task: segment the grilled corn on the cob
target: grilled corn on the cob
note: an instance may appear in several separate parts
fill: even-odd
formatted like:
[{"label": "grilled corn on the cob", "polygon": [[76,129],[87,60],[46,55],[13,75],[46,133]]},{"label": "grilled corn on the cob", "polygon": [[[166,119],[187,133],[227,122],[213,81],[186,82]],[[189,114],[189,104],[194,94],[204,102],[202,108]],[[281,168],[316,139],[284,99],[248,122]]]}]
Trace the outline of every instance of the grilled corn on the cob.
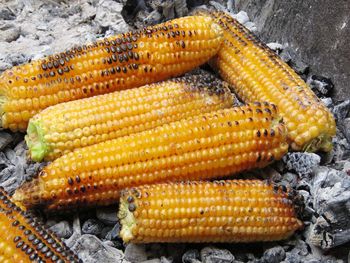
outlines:
[{"label": "grilled corn on the cob", "polygon": [[4,190],[0,187],[0,229],[1,233],[0,238],[0,262],[3,263],[26,262],[52,262],[68,263],[81,262],[75,254],[57,237],[35,218],[12,203],[11,199]]},{"label": "grilled corn on the cob", "polygon": [[58,158],[42,170],[39,175],[16,190],[13,200],[27,207],[42,205],[47,209],[57,210],[82,206],[107,205],[118,201],[120,189],[128,187],[171,180],[174,181],[221,177],[253,168],[266,166],[274,160],[279,159],[286,153],[288,146],[286,142],[286,130],[284,124],[279,121],[276,105],[265,103],[257,103],[245,106],[221,110],[192,117],[160,126],[153,129],[82,148]]},{"label": "grilled corn on the cob", "polygon": [[50,56],[46,58],[12,68],[4,72],[0,77],[0,126],[15,131],[25,131],[29,119],[44,108],[60,103],[142,85],[147,83],[151,83],[182,74],[204,63],[211,57],[216,54],[222,41],[222,31],[212,19],[198,16],[190,16],[176,19],[138,31],[125,33],[89,44],[74,48],[65,52]]},{"label": "grilled corn on the cob", "polygon": [[211,17],[220,25],[224,32],[224,42],[217,55],[212,61],[212,65],[219,71],[220,75],[234,87],[236,92],[245,102],[260,101],[268,101],[276,104],[279,108],[288,129],[288,135],[291,146],[294,150],[298,150],[315,151],[319,150],[328,151],[332,148],[331,138],[335,135],[335,120],[331,113],[321,101],[298,75],[271,50],[261,42],[247,29],[236,20],[229,15],[223,12],[200,11],[197,13]]},{"label": "grilled corn on the cob", "polygon": [[290,190],[257,180],[229,180],[225,181],[203,182],[168,183],[142,186],[122,191],[118,216],[122,225],[121,236],[125,242],[145,243],[150,242],[245,242],[268,241],[284,239],[290,236],[303,225],[301,221],[297,219],[293,204],[293,194]]},{"label": "grilled corn on the cob", "polygon": [[184,77],[136,88],[60,104],[45,109],[30,120],[27,132],[26,141],[33,161],[51,160],[79,148],[149,129],[167,123],[203,113],[214,111],[219,109],[232,107],[237,101],[225,83],[224,83],[209,74]]}]

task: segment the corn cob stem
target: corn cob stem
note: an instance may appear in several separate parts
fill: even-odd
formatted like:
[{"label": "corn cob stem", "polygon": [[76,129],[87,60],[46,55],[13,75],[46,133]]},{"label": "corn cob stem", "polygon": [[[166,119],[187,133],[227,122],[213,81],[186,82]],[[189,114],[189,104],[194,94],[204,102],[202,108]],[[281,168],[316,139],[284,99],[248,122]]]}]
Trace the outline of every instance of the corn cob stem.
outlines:
[{"label": "corn cob stem", "polygon": [[81,262],[75,254],[57,237],[50,231],[47,230],[43,224],[29,214],[29,213],[22,210],[13,203],[3,188],[0,188],[0,231],[2,231],[2,235],[0,237],[0,258],[2,263],[25,262],[55,262],[68,263]]},{"label": "corn cob stem", "polygon": [[287,152],[286,131],[283,123],[278,122],[279,118],[276,106],[266,103],[257,103],[245,106],[221,110],[192,117],[160,126],[153,129],[82,148],[58,158],[42,170],[38,177],[34,178],[17,189],[13,197],[16,202],[28,207],[40,205],[49,210],[55,210],[71,208],[82,206],[108,205],[117,201],[119,197],[119,192],[122,188],[165,181],[195,180],[220,177],[254,168],[264,167],[276,159],[280,159]]},{"label": "corn cob stem", "polygon": [[260,101],[268,101],[277,105],[286,123],[288,130],[289,142],[293,150],[300,150],[315,151],[319,150],[328,151],[332,149],[331,139],[335,134],[335,121],[332,115],[326,107],[299,76],[271,50],[261,42],[246,28],[228,14],[221,12],[200,11],[199,14],[211,17],[220,25],[224,32],[224,42],[216,57],[210,62],[219,72],[224,79],[234,86],[235,91],[245,102]]},{"label": "corn cob stem", "polygon": [[59,104],[46,109],[31,119],[28,126],[26,140],[30,153],[31,158],[35,161],[40,161],[44,158],[49,161],[76,149],[105,141],[156,127],[160,125],[192,116],[233,106],[237,101],[225,83],[208,74],[199,76],[188,76],[132,89]]},{"label": "corn cob stem", "polygon": [[190,16],[176,19],[138,31],[125,33],[98,41],[89,45],[85,45],[26,64],[15,67],[4,72],[0,77],[0,109],[1,127],[10,129],[14,131],[25,131],[30,118],[45,108],[60,103],[107,93],[118,90],[135,87],[180,75],[204,63],[218,51],[222,40],[222,31],[211,18]]},{"label": "corn cob stem", "polygon": [[125,242],[145,243],[154,242],[250,242],[279,240],[287,238],[303,225],[297,218],[293,204],[294,193],[288,189],[264,182],[255,180],[226,180],[228,181],[171,183],[141,186],[122,191],[118,216],[122,225],[121,236]]}]

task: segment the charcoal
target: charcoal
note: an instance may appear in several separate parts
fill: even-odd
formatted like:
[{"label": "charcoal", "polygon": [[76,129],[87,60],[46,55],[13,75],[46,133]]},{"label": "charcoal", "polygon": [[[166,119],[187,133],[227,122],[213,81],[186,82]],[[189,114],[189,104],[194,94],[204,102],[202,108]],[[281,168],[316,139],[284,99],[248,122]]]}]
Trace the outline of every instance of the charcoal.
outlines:
[{"label": "charcoal", "polygon": [[119,3],[115,1],[109,0],[100,0],[97,6],[96,15],[94,20],[100,27],[107,28],[111,28],[116,34],[119,33],[125,32],[130,30],[130,28],[122,16],[121,13],[123,7],[122,3]]},{"label": "charcoal", "polygon": [[312,200],[312,197],[308,191],[302,190],[298,190],[298,194],[302,196],[303,197],[304,205],[304,210],[302,215],[302,219],[304,220],[313,218],[312,217],[314,212]]},{"label": "charcoal", "polygon": [[332,112],[334,115],[336,120],[339,121],[340,121],[346,118],[349,112],[350,108],[350,99],[347,100],[339,104],[334,107]]},{"label": "charcoal", "polygon": [[105,226],[102,230],[100,234],[100,238],[108,240],[112,240],[112,233],[110,233],[113,228],[114,227],[109,226]]},{"label": "charcoal", "polygon": [[125,254],[125,259],[131,262],[141,262],[147,260],[147,255],[146,251],[145,246],[141,244],[137,244],[129,243],[126,247],[124,252]]},{"label": "charcoal", "polygon": [[221,249],[214,247],[206,247],[201,250],[200,255],[201,261],[204,263],[229,263],[234,262],[235,258],[234,257],[230,251],[226,249]]},{"label": "charcoal", "polygon": [[334,84],[332,83],[331,79],[324,77],[316,75],[312,75],[308,77],[307,82],[307,83],[310,87],[316,94],[319,97],[329,96],[331,92],[334,88]]},{"label": "charcoal", "polygon": [[197,263],[199,261],[200,255],[198,250],[196,249],[191,249],[193,250],[189,250],[184,253],[182,257],[182,262],[185,263]]},{"label": "charcoal", "polygon": [[350,118],[347,118],[342,121],[342,122],[339,126],[348,142],[350,143]]},{"label": "charcoal", "polygon": [[174,261],[175,260],[171,257],[166,257],[162,256],[160,259],[160,263],[173,263]]},{"label": "charcoal", "polygon": [[286,256],[286,254],[282,246],[277,246],[266,250],[264,253],[262,258],[261,259],[262,263],[278,263],[284,260]]},{"label": "charcoal", "polygon": [[111,240],[115,240],[120,238],[119,233],[120,235],[121,226],[119,222],[111,229],[110,230],[107,234],[106,237],[106,239]]},{"label": "charcoal", "polygon": [[89,219],[85,221],[82,227],[82,233],[85,234],[89,234],[96,235],[96,236],[100,235],[104,226],[104,224],[98,220],[94,219]]},{"label": "charcoal", "polygon": [[340,133],[337,129],[337,134],[333,139],[332,141],[333,145],[333,150],[332,152],[333,156],[333,160],[334,162],[338,162],[342,160],[350,158],[350,143],[347,139],[340,136]]},{"label": "charcoal", "polygon": [[296,174],[289,172],[287,172],[281,176],[281,181],[277,184],[286,186],[288,187],[295,188],[297,186],[298,180],[298,176]]},{"label": "charcoal", "polygon": [[332,98],[326,97],[328,98],[322,98],[321,101],[325,104],[328,109],[332,110],[334,106],[334,102],[333,102]]},{"label": "charcoal", "polygon": [[3,151],[4,148],[10,144],[13,140],[13,139],[12,135],[6,132],[2,131],[0,133],[0,151]]},{"label": "charcoal", "polygon": [[273,42],[266,44],[269,48],[278,53],[280,53],[283,49],[283,45],[279,43]]},{"label": "charcoal", "polygon": [[187,3],[186,0],[175,0],[174,2],[174,6],[175,12],[177,17],[182,17],[187,15],[188,13]]},{"label": "charcoal", "polygon": [[111,207],[107,207],[97,208],[96,211],[96,215],[97,219],[98,219],[105,224],[110,226],[114,226],[118,221],[117,215],[118,207],[114,206],[109,206]]},{"label": "charcoal", "polygon": [[62,238],[66,238],[66,239],[72,236],[73,232],[72,226],[66,221],[62,221],[54,225],[49,228],[51,230],[55,233],[60,237]]},{"label": "charcoal", "polygon": [[127,263],[124,258],[122,251],[107,245],[103,244],[101,240],[94,236],[89,234],[85,234],[78,238],[78,239],[72,247],[72,250],[76,252],[81,260],[85,263],[94,263],[98,262],[109,263]]},{"label": "charcoal", "polygon": [[313,186],[311,190],[314,199],[313,206],[318,216],[315,223],[310,227],[312,227],[308,237],[309,242],[314,245],[319,246],[324,249],[328,249],[345,243],[350,241],[350,221],[348,220],[350,217],[350,178],[346,173],[322,166],[315,169],[314,173]]},{"label": "charcoal", "polygon": [[310,173],[311,173],[312,169],[317,166],[320,162],[321,159],[320,156],[314,153],[293,152],[292,153],[288,153],[283,157],[283,161],[286,165],[287,169],[292,170],[296,172],[300,175],[306,175]]},{"label": "charcoal", "polygon": [[159,258],[155,258],[153,259],[147,260],[140,262],[143,263],[161,263],[161,262]]}]

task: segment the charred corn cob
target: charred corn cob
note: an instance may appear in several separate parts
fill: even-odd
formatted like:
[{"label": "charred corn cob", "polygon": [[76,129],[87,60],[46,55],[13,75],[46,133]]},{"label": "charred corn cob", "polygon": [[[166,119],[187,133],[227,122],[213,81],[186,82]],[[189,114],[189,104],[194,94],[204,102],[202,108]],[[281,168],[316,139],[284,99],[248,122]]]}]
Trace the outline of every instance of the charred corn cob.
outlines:
[{"label": "charred corn cob", "polygon": [[29,148],[31,157],[34,161],[52,160],[64,154],[79,148],[152,128],[167,123],[203,113],[231,107],[236,99],[225,84],[208,73],[206,76],[189,76],[149,85],[135,89],[131,89],[60,104],[48,108],[38,114],[30,120],[27,132],[26,141]]},{"label": "charred corn cob", "polygon": [[194,180],[224,176],[252,168],[266,166],[275,159],[279,159],[287,152],[286,133],[284,124],[279,122],[279,118],[276,106],[266,103],[257,103],[245,106],[221,110],[192,117],[160,126],[153,129],[82,148],[58,158],[42,170],[38,176],[17,189],[13,197],[15,201],[29,208],[40,204],[49,210],[58,210],[82,206],[107,205],[118,201],[120,190],[126,187],[165,181]]},{"label": "charred corn cob", "polygon": [[212,64],[219,72],[224,79],[234,86],[236,92],[245,102],[260,101],[268,101],[277,105],[285,121],[288,131],[289,142],[293,150],[298,150],[315,151],[319,150],[328,151],[332,148],[331,138],[335,135],[335,122],[334,118],[327,108],[300,77],[270,49],[256,38],[251,32],[228,14],[221,12],[200,11],[199,13],[213,18],[220,25],[224,32],[224,42],[216,57],[213,59]]},{"label": "charred corn cob", "polygon": [[80,262],[77,256],[57,237],[50,231],[46,229],[44,225],[28,213],[23,211],[12,202],[6,192],[0,187],[0,229],[2,234],[0,236],[0,262],[4,263],[23,262],[65,262],[69,263]]},{"label": "charred corn cob", "polygon": [[204,63],[211,57],[216,54],[222,41],[222,31],[211,18],[197,17],[192,16],[176,19],[139,31],[125,33],[90,44],[74,48],[66,52],[50,56],[46,58],[13,68],[3,73],[0,79],[0,126],[14,130],[25,131],[29,119],[43,109],[55,104],[106,93],[113,91],[139,86],[182,74]]},{"label": "charred corn cob", "polygon": [[285,239],[292,235],[295,230],[299,229],[302,225],[301,221],[297,219],[293,204],[294,195],[290,190],[275,186],[271,184],[256,180],[229,180],[225,181],[203,182],[168,183],[142,186],[122,191],[118,216],[122,225],[120,234],[124,242],[146,243],[151,242],[245,242],[268,241]]}]

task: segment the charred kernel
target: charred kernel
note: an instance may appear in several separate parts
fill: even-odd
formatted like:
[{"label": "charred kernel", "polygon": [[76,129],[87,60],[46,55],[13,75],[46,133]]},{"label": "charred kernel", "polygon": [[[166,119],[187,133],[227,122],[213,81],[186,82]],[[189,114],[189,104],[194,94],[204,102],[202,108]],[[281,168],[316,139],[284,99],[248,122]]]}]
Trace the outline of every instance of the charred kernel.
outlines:
[{"label": "charred kernel", "polygon": [[21,241],[21,237],[19,236],[16,236],[13,240],[16,244],[20,239]]},{"label": "charred kernel", "polygon": [[76,177],[76,182],[79,183],[81,182],[81,180],[78,174]]},{"label": "charred kernel", "polygon": [[68,179],[68,183],[69,185],[73,185],[74,183],[73,179],[70,177]]},{"label": "charred kernel", "polygon": [[128,202],[130,203],[134,202],[134,198],[131,196],[130,195],[127,199]]},{"label": "charred kernel", "polygon": [[265,137],[269,136],[268,135],[268,131],[265,129],[263,134],[264,134]]},{"label": "charred kernel", "polygon": [[259,129],[256,134],[258,138],[259,137],[261,136],[261,133]]},{"label": "charred kernel", "polygon": [[136,205],[134,203],[130,203],[128,206],[128,210],[131,212],[134,212],[136,209]]}]

